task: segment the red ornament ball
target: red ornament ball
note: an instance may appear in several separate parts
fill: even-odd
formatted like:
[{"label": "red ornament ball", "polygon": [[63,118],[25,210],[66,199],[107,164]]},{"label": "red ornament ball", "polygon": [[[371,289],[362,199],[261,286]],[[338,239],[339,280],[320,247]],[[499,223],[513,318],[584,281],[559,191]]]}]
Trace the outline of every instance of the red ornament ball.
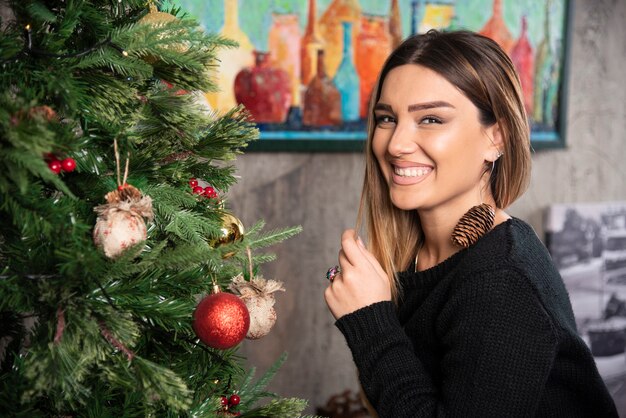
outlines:
[{"label": "red ornament ball", "polygon": [[209,347],[220,349],[227,349],[235,346],[241,342],[245,337],[248,331],[250,323],[250,318],[248,310],[244,302],[238,297],[230,293],[220,292],[221,293],[212,294],[201,300],[193,314],[193,328],[199,339]]},{"label": "red ornament ball", "polygon": [[62,165],[61,162],[55,159],[48,162],[48,166],[50,170],[54,172],[55,174],[59,174],[60,173],[62,169]]},{"label": "red ornament ball", "polygon": [[222,396],[220,400],[221,405],[223,406],[227,406],[229,402],[229,400],[226,396]]},{"label": "red ornament ball", "polygon": [[192,188],[196,188],[194,187],[198,186],[198,182],[197,179],[193,178],[192,177],[189,181],[189,184]]},{"label": "red ornament ball", "polygon": [[193,193],[196,194],[202,194],[204,193],[204,189],[200,186],[197,186],[193,187]]},{"label": "red ornament ball", "polygon": [[61,161],[61,166],[62,170],[66,172],[70,172],[74,171],[76,167],[76,163],[74,159],[68,157]]},{"label": "red ornament ball", "polygon": [[204,188],[204,195],[209,198],[217,198],[217,196],[218,196],[216,191],[212,186],[208,186]]},{"label": "red ornament ball", "polygon": [[231,395],[228,401],[228,404],[233,407],[239,405],[240,401],[240,397],[238,395],[234,394],[232,395]]}]

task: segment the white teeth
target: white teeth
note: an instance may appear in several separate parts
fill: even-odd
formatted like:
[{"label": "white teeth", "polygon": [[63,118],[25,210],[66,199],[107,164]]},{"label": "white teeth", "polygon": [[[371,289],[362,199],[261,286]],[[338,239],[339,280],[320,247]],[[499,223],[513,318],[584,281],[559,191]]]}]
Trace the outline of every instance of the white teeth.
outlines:
[{"label": "white teeth", "polygon": [[404,177],[420,177],[425,175],[429,173],[431,170],[430,168],[403,168],[395,167],[394,170],[395,174]]}]

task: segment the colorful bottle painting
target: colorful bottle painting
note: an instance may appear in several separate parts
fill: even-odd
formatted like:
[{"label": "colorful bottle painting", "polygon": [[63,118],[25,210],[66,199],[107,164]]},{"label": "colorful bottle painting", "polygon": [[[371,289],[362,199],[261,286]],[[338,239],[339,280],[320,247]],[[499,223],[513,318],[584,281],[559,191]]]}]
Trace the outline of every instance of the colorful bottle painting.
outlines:
[{"label": "colorful bottle painting", "polygon": [[450,23],[448,27],[443,30],[445,31],[453,31],[460,30],[464,29],[460,22],[459,16],[455,12],[452,17]]},{"label": "colorful bottle painting", "polygon": [[352,22],[342,22],[344,35],[343,42],[343,57],[334,79],[334,83],[339,91],[341,98],[341,111],[343,122],[359,120],[360,101],[359,98],[359,78],[354,63],[352,37]]},{"label": "colorful bottle painting", "polygon": [[244,68],[250,67],[254,65],[253,45],[246,34],[240,29],[238,19],[238,4],[237,0],[224,0],[224,25],[220,32],[222,36],[235,41],[240,45],[236,48],[221,48],[218,53],[219,66],[212,75],[215,79],[219,92],[213,93],[208,93],[206,95],[211,107],[221,112],[227,112],[237,105],[233,89],[235,76]]},{"label": "colorful bottle painting", "polygon": [[317,73],[308,86],[305,93],[303,103],[303,125],[316,127],[340,125],[342,123],[341,112],[341,99],[340,94],[333,82],[327,75],[325,71],[324,54],[324,50],[319,50],[317,60]]},{"label": "colorful bottle painting", "polygon": [[[558,104],[558,96],[560,88],[560,60],[556,59],[553,59],[550,68],[550,80],[548,86],[549,86],[546,92],[544,102],[544,117],[543,122],[547,128],[552,129],[556,127]],[[558,58],[559,54],[558,45],[553,56]]]},{"label": "colorful bottle painting", "polygon": [[384,16],[366,15],[361,16],[361,29],[357,38],[356,53],[356,66],[360,81],[360,117],[365,118],[368,113],[370,97],[380,71],[387,57],[391,52],[391,37],[388,31],[388,24],[387,20]]},{"label": "colorful bottle painting", "polygon": [[411,3],[411,26],[410,31],[411,35],[418,34],[421,18],[420,12],[421,6],[421,0],[413,0]]},{"label": "colorful bottle painting", "polygon": [[270,57],[272,66],[283,69],[288,75],[290,80],[289,84],[291,90],[292,106],[299,106],[300,100],[300,75],[301,71],[300,64],[300,46],[301,38],[298,15],[292,14],[273,14],[273,24],[269,32],[269,43]]},{"label": "colorful bottle painting", "polygon": [[545,109],[545,96],[550,84],[552,53],[551,49],[549,20],[550,2],[551,1],[547,0],[546,3],[544,23],[544,33],[542,39],[539,43],[537,49],[534,73],[534,101],[533,118],[536,123],[544,123],[546,118]]},{"label": "colorful bottle painting", "polygon": [[323,49],[323,43],[318,28],[316,10],[316,0],[309,0],[307,23],[305,33],[301,41],[300,57],[301,61],[301,84],[307,86],[316,74],[317,68],[317,55],[319,50]]},{"label": "colorful bottle painting", "polygon": [[511,59],[519,74],[524,100],[524,104],[527,114],[531,115],[533,110],[534,69],[534,56],[533,49],[528,38],[527,29],[527,21],[526,16],[523,16],[521,22],[522,31],[519,38],[513,47],[510,55]]},{"label": "colorful bottle painting", "polygon": [[435,1],[426,1],[424,8],[424,14],[419,27],[419,32],[424,33],[431,29],[439,29],[448,27],[454,14],[454,3],[449,0],[437,0]]},{"label": "colorful bottle painting", "polygon": [[479,32],[482,35],[489,37],[498,43],[507,54],[510,54],[512,48],[515,41],[507,27],[502,15],[502,5],[501,0],[494,0],[493,5],[492,15],[487,22]]},{"label": "colorful bottle painting", "polygon": [[392,44],[392,49],[394,49],[402,42],[403,38],[402,23],[400,15],[400,10],[398,0],[392,0],[391,5],[389,17],[389,32],[391,36]]},{"label": "colorful bottle painting", "polygon": [[319,25],[324,45],[326,68],[326,72],[330,78],[334,77],[342,58],[343,44],[343,36],[341,22],[346,21],[353,23],[353,39],[357,39],[359,28],[359,21],[361,14],[361,9],[358,0],[333,0],[320,19]]},{"label": "colorful bottle painting", "polygon": [[282,69],[270,66],[269,53],[255,51],[256,62],[254,67],[241,70],[236,76],[234,84],[234,91],[237,102],[244,105],[250,113],[254,121],[258,123],[281,123],[285,121],[291,102],[291,91],[289,75]]}]

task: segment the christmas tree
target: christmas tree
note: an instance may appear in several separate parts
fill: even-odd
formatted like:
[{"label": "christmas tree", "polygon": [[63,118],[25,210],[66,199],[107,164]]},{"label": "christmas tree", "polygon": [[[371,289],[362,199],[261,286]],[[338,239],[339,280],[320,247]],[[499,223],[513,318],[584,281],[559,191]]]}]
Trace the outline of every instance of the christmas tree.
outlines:
[{"label": "christmas tree", "polygon": [[203,93],[212,91],[217,49],[237,47],[233,42],[204,32],[178,9],[162,10],[144,0],[11,0],[4,12],[0,42],[0,226],[0,416],[133,417],[137,416],[250,417],[298,417],[307,404],[301,399],[283,399],[263,389],[284,358],[259,379],[244,368],[236,346],[246,336],[254,339],[266,334],[274,321],[273,292],[282,290],[281,283],[261,278],[259,264],[273,260],[273,254],[255,252],[298,233],[298,227],[264,232],[262,221],[245,231],[239,220],[227,210],[226,191],[236,182],[231,161],[259,134],[241,107],[219,116],[207,104]]}]

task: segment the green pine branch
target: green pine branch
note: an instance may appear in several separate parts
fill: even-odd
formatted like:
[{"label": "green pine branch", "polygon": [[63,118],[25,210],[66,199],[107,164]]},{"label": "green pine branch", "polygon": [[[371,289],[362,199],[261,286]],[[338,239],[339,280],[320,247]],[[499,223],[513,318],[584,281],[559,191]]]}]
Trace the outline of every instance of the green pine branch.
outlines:
[{"label": "green pine branch", "polygon": [[[299,227],[263,232],[263,222],[257,223],[241,241],[217,245],[211,239],[221,236],[221,215],[228,210],[227,190],[237,181],[231,162],[259,133],[242,106],[220,115],[202,103],[204,92],[214,91],[217,50],[236,46],[234,42],[206,32],[178,10],[169,10],[177,19],[153,26],[140,21],[147,12],[145,0],[10,0],[17,21],[6,25],[0,37],[0,177],[0,338],[7,342],[0,365],[0,416],[203,416],[220,416],[219,398],[225,393],[240,390],[247,395],[239,410],[264,416],[298,416],[305,405],[304,401],[275,399],[262,407],[254,407],[264,397],[277,398],[264,389],[279,364],[254,384],[247,378],[236,349],[220,350],[209,348],[198,340],[192,328],[193,312],[199,300],[210,292],[214,283],[226,290],[232,278],[276,257],[271,254],[252,254],[250,267],[248,251],[267,247],[295,235]],[[97,216],[93,208],[106,202],[104,196],[119,187],[127,160],[129,169],[128,182],[153,199],[154,220],[147,222],[148,238],[110,260],[94,244],[92,235]],[[192,194],[188,182],[191,177],[202,179],[218,190],[220,200]],[[50,157],[75,159],[76,170],[54,174],[47,165]],[[118,143],[120,161],[115,161],[113,142]]]},{"label": "green pine branch", "polygon": [[250,247],[254,249],[263,248],[276,244],[292,237],[298,234],[303,230],[299,225],[298,227],[292,227],[280,229],[271,230],[266,232],[252,234],[252,236],[248,236],[248,243]]},{"label": "green pine branch", "polygon": [[241,408],[245,410],[250,408],[261,399],[270,396],[277,396],[274,394],[264,390],[287,359],[287,353],[283,353],[264,374],[260,379],[253,383],[256,368],[252,368],[246,376],[239,389],[239,393],[242,398]]}]

